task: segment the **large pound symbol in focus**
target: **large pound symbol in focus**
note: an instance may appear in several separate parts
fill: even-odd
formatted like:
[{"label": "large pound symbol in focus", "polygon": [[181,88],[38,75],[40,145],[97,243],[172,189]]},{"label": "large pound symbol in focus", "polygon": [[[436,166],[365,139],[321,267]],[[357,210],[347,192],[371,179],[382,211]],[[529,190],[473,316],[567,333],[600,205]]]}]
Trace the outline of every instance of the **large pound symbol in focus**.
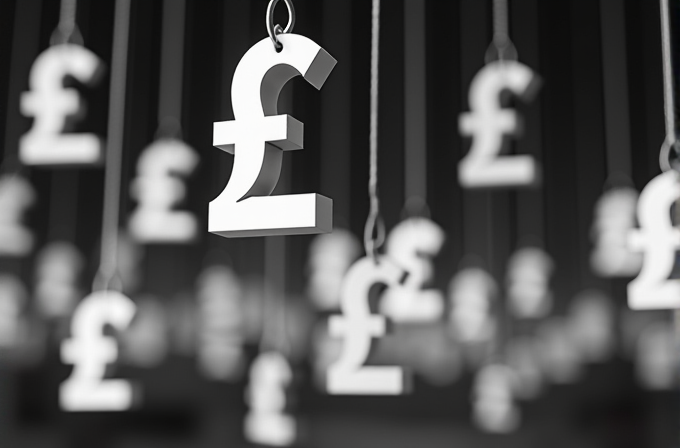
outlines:
[{"label": "large pound symbol in focus", "polygon": [[459,163],[459,178],[461,186],[468,188],[513,186],[524,186],[537,184],[540,180],[540,169],[533,157],[528,155],[500,156],[509,136],[520,136],[522,129],[522,122],[515,110],[503,108],[505,92],[509,91],[526,101],[530,101],[538,89],[540,79],[529,67],[514,61],[497,61],[487,65],[475,76],[470,89],[469,100],[471,111],[460,116],[459,127],[461,134],[473,138],[471,150]]},{"label": "large pound symbol in focus", "polygon": [[680,197],[680,180],[677,173],[671,170],[656,177],[642,191],[638,205],[638,219],[641,229],[630,232],[629,243],[631,249],[643,252],[643,264],[639,276],[628,285],[628,305],[635,310],[680,308],[680,279],[669,279],[676,261],[676,251],[680,249],[680,229],[673,226],[670,215],[671,207]]},{"label": "large pound symbol in focus", "polygon": [[411,218],[401,223],[391,232],[386,244],[387,255],[406,270],[409,274],[404,284],[386,290],[381,302],[381,313],[387,316],[396,322],[420,322],[435,321],[442,317],[444,309],[444,303],[443,294],[436,290],[423,290],[423,285],[432,279],[434,269],[430,258],[438,254],[445,240],[445,235],[443,231],[436,223],[424,218]]},{"label": "large pound symbol in focus", "polygon": [[129,226],[130,233],[137,241],[145,243],[181,243],[193,240],[197,232],[196,216],[187,211],[173,210],[173,206],[185,198],[187,188],[178,175],[188,175],[192,173],[199,161],[195,152],[180,139],[158,139],[144,150],[138,161],[137,168],[138,176],[133,182],[131,188],[132,196],[138,200],[139,206],[131,215]]},{"label": "large pound symbol in focus", "polygon": [[378,262],[371,257],[365,257],[357,262],[349,269],[342,287],[341,298],[342,315],[331,316],[329,323],[331,336],[343,338],[343,348],[339,359],[329,367],[327,378],[327,391],[331,394],[380,395],[398,395],[405,391],[405,375],[401,367],[393,366],[363,366],[369,355],[373,338],[380,338],[387,333],[387,319],[381,315],[372,314],[369,305],[369,295],[373,286],[383,284],[389,287],[397,287],[405,272],[383,256]]},{"label": "large pound symbol in focus", "polygon": [[21,100],[21,111],[24,115],[35,117],[31,130],[20,139],[19,154],[21,161],[27,165],[60,165],[95,164],[100,161],[102,153],[102,143],[99,137],[93,134],[62,134],[72,122],[81,118],[85,110],[78,91],[72,88],[64,88],[64,78],[70,75],[83,84],[92,85],[98,80],[102,65],[97,56],[82,46],[70,44],[51,46],[37,58],[31,70],[29,83],[30,91],[23,94]]},{"label": "large pound symbol in focus", "polygon": [[123,331],[128,327],[136,311],[134,303],[121,293],[110,291],[99,291],[91,294],[80,303],[75,312],[71,326],[72,338],[62,342],[61,351],[62,362],[75,365],[72,374],[60,387],[60,400],[61,408],[66,411],[125,411],[133,406],[133,387],[127,380],[103,380],[107,364],[115,362],[118,356],[118,348],[115,340],[103,334],[104,326],[108,324],[118,331]]},{"label": "large pound symbol in focus", "polygon": [[319,90],[337,62],[323,49],[308,38],[293,34],[282,34],[277,37],[284,47],[278,53],[268,37],[255,45],[246,53],[236,69],[232,84],[232,103],[235,120],[215,123],[213,145],[235,155],[232,174],[225,189],[209,206],[209,231],[225,237],[235,237],[326,233],[332,231],[332,200],[317,194],[270,196],[276,185],[280,175],[283,151],[303,149],[303,123],[288,115],[277,115],[277,101],[282,88],[293,77],[300,75]]}]

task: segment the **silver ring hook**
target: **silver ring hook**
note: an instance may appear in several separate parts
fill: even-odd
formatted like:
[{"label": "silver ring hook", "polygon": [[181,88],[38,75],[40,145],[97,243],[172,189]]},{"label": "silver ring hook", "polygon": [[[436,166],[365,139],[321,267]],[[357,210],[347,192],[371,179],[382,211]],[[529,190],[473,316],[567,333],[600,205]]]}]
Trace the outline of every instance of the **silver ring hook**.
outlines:
[{"label": "silver ring hook", "polygon": [[278,34],[286,33],[292,33],[296,19],[295,11],[292,0],[284,0],[288,10],[289,20],[285,30],[279,25],[274,25],[274,10],[279,1],[280,0],[270,0],[267,10],[267,16],[266,25],[269,36],[273,43],[276,50],[279,51],[284,47],[278,39]]}]

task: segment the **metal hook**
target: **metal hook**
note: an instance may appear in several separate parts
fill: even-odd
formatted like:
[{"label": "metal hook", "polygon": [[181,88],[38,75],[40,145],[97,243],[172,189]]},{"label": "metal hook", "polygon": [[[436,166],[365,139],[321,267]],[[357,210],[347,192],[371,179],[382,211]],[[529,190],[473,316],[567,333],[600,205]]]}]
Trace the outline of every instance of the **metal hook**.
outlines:
[{"label": "metal hook", "polygon": [[384,243],[386,235],[385,225],[382,217],[378,214],[370,214],[367,220],[364,231],[364,244],[366,253],[373,258],[376,263],[378,263],[378,250]]},{"label": "metal hook", "polygon": [[283,47],[277,36],[283,33],[292,33],[296,19],[295,11],[292,0],[284,0],[288,10],[289,20],[285,30],[279,25],[274,23],[274,10],[279,1],[280,0],[270,0],[267,10],[267,14],[266,25],[269,36],[273,43],[276,50],[280,51]]}]

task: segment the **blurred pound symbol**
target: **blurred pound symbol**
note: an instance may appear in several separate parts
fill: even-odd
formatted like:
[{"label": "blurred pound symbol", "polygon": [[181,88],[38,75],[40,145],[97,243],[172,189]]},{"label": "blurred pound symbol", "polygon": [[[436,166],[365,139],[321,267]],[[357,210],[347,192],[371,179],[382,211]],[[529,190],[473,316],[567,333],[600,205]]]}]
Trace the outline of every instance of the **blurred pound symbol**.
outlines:
[{"label": "blurred pound symbol", "polygon": [[680,279],[669,279],[676,261],[676,251],[680,249],[680,229],[674,227],[671,218],[671,207],[680,197],[680,181],[676,172],[671,170],[656,177],[642,191],[638,205],[638,219],[641,229],[630,232],[629,243],[631,249],[643,252],[643,264],[639,276],[628,285],[628,305],[635,310],[680,308]]},{"label": "blurred pound symbol", "polygon": [[110,291],[99,291],[91,294],[80,303],[75,312],[71,326],[72,338],[62,342],[61,351],[62,362],[74,365],[72,375],[61,385],[60,392],[61,408],[66,411],[121,411],[129,409],[133,403],[133,387],[128,381],[119,379],[113,380],[103,380],[107,364],[115,362],[118,356],[118,346],[114,339],[103,334],[104,326],[109,325],[119,331],[125,330],[129,325],[136,311],[134,303],[121,293]]},{"label": "blurred pound symbol", "polygon": [[509,91],[526,101],[530,101],[539,87],[539,79],[529,67],[514,61],[497,61],[487,65],[475,76],[470,89],[469,100],[471,112],[462,114],[459,121],[459,128],[462,135],[472,137],[473,143],[470,152],[459,163],[459,176],[461,185],[466,188],[514,186],[525,186],[539,183],[539,168],[532,156],[526,155],[504,156],[499,155],[507,144],[507,137],[520,135],[522,131],[522,123],[515,110],[503,108],[504,92]]},{"label": "blurred pound symbol", "polygon": [[35,192],[30,183],[21,177],[14,175],[7,175],[0,178],[0,256],[25,256],[33,249],[34,237],[31,231],[24,226],[21,221],[25,212],[35,201]]},{"label": "blurred pound symbol", "polygon": [[147,243],[178,243],[191,241],[196,235],[197,227],[196,218],[188,211],[171,210],[174,206],[186,196],[186,187],[177,175],[190,175],[198,163],[198,155],[187,145],[178,139],[161,139],[151,144],[141,155],[137,165],[138,177],[133,181],[131,189],[132,196],[138,200],[139,206],[132,214],[129,225],[130,233],[137,241]]},{"label": "blurred pound symbol", "polygon": [[370,292],[373,286],[381,284],[391,287],[397,286],[404,275],[404,271],[383,257],[377,262],[371,257],[365,257],[354,264],[349,270],[342,287],[341,298],[342,315],[331,316],[329,323],[331,336],[343,338],[343,349],[338,360],[328,368],[327,389],[330,394],[385,395],[397,395],[403,393],[405,388],[405,376],[401,367],[391,366],[363,366],[369,355],[373,338],[380,338],[387,333],[387,324],[385,316],[372,314],[369,306]]},{"label": "blurred pound symbol", "polygon": [[30,73],[30,91],[23,94],[21,101],[21,110],[24,115],[34,117],[34,124],[30,131],[21,138],[19,148],[20,159],[25,165],[94,164],[100,161],[102,150],[101,140],[94,134],[61,134],[73,121],[82,117],[85,109],[77,90],[70,88],[64,88],[64,81],[67,76],[71,76],[83,84],[92,84],[96,82],[102,65],[97,56],[87,49],[79,45],[64,44],[50,47],[37,58]]},{"label": "blurred pound symbol", "polygon": [[396,322],[424,322],[437,320],[442,317],[444,308],[443,294],[435,290],[423,290],[423,285],[431,280],[433,275],[433,267],[430,258],[438,254],[445,240],[444,232],[438,225],[428,219],[418,218],[412,218],[401,223],[391,232],[386,244],[387,255],[393,260],[406,269],[409,274],[404,284],[386,290],[381,303],[381,312]]},{"label": "blurred pound symbol", "polygon": [[292,381],[292,371],[286,359],[279,353],[271,352],[259,355],[253,364],[250,374],[250,383],[247,393],[247,400],[251,408],[245,419],[244,433],[247,439],[254,443],[270,446],[289,446],[296,440],[296,423],[294,418],[284,413],[286,406],[286,388]]},{"label": "blurred pound symbol", "polygon": [[268,37],[255,45],[244,55],[235,72],[232,84],[232,102],[235,120],[215,123],[213,145],[235,156],[232,174],[225,189],[209,206],[209,231],[225,237],[234,237],[326,233],[332,230],[332,200],[317,194],[270,196],[279,180],[283,151],[303,149],[303,124],[289,115],[277,115],[277,105],[279,94],[286,83],[295,76],[301,75],[318,90],[322,87],[337,61],[309,38],[293,34],[282,34],[277,36],[283,47],[278,53]]}]

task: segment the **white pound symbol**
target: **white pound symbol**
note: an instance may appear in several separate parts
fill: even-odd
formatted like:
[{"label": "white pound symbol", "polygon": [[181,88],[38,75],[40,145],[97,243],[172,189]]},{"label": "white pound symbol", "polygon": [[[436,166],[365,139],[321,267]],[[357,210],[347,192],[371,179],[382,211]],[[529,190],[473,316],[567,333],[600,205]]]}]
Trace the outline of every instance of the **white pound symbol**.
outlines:
[{"label": "white pound symbol", "polygon": [[37,57],[30,74],[30,91],[23,94],[21,100],[21,110],[24,115],[35,117],[34,124],[30,131],[21,138],[19,148],[20,159],[25,165],[94,164],[100,162],[102,151],[102,141],[95,134],[62,134],[71,122],[82,117],[85,108],[76,89],[64,88],[63,84],[65,76],[71,76],[83,84],[94,84],[98,79],[102,63],[90,50],[78,45],[64,44],[50,47]]},{"label": "white pound symbol", "polygon": [[642,191],[638,205],[638,220],[641,228],[630,233],[629,242],[631,249],[644,252],[644,262],[639,276],[628,285],[628,304],[633,310],[667,309],[680,308],[680,279],[669,280],[676,260],[676,251],[680,249],[680,229],[673,227],[670,215],[671,206],[680,198],[680,183],[677,172],[669,171],[654,178]]},{"label": "white pound symbol", "polygon": [[133,387],[127,380],[103,380],[107,364],[115,362],[118,356],[118,347],[115,339],[103,335],[104,326],[108,324],[121,332],[128,327],[136,311],[134,303],[121,293],[110,291],[99,291],[91,294],[80,303],[75,312],[71,326],[72,338],[62,342],[61,351],[62,362],[75,365],[72,374],[61,386],[60,391],[61,408],[66,411],[122,411],[131,408],[133,401]]},{"label": "white pound symbol", "polygon": [[232,174],[225,189],[209,206],[209,231],[225,237],[235,237],[326,233],[332,231],[332,200],[317,194],[271,196],[280,175],[283,151],[303,149],[303,124],[288,115],[277,115],[277,103],[280,92],[286,83],[295,76],[301,75],[319,90],[337,62],[323,49],[308,38],[293,34],[282,34],[277,37],[284,47],[278,53],[268,37],[255,45],[244,55],[235,72],[232,84],[232,105],[236,121],[215,122],[213,145],[235,155]]},{"label": "white pound symbol", "polygon": [[31,231],[24,226],[21,221],[25,212],[35,201],[35,192],[30,183],[21,177],[14,175],[7,175],[0,178],[0,255],[13,256],[25,256],[33,249],[34,237]]},{"label": "white pound symbol", "polygon": [[487,65],[475,76],[470,89],[469,100],[471,112],[460,115],[459,126],[461,135],[474,138],[470,152],[459,163],[459,178],[462,187],[469,188],[513,186],[525,186],[538,184],[540,175],[539,168],[531,155],[499,156],[509,136],[519,136],[522,129],[522,123],[515,110],[503,108],[503,93],[508,90],[526,101],[531,100],[539,85],[539,79],[530,68],[520,63],[512,61],[497,61]]},{"label": "white pound symbol", "polygon": [[245,419],[244,431],[247,439],[254,443],[271,446],[289,446],[296,440],[296,420],[290,415],[285,414],[286,400],[285,388],[292,382],[292,371],[285,358],[279,353],[271,352],[259,355],[252,365],[250,373],[250,383],[247,393],[247,400],[251,408]]},{"label": "white pound symbol", "polygon": [[129,225],[130,233],[137,241],[147,243],[176,243],[189,242],[195,238],[197,231],[196,217],[187,211],[172,210],[173,206],[182,200],[186,194],[186,187],[177,175],[190,175],[198,163],[198,156],[188,145],[178,139],[160,139],[146,148],[140,157],[137,166],[138,176],[133,182],[131,188],[132,196],[139,201],[139,206],[132,214]]},{"label": "white pound symbol", "polygon": [[392,287],[397,286],[404,274],[404,271],[383,257],[377,263],[372,257],[365,257],[354,264],[348,272],[342,287],[341,298],[342,315],[330,316],[330,335],[343,338],[343,349],[339,359],[328,368],[327,389],[330,394],[385,395],[397,395],[403,393],[405,388],[405,375],[401,367],[393,366],[363,366],[370,352],[372,338],[380,338],[386,334],[387,320],[384,316],[371,314],[369,303],[369,294],[372,287],[377,284],[383,284]]},{"label": "white pound symbol", "polygon": [[387,255],[406,270],[409,274],[404,284],[386,290],[381,302],[381,313],[387,316],[395,322],[413,322],[434,321],[442,317],[444,306],[443,294],[435,290],[423,290],[423,285],[432,279],[434,269],[430,258],[438,254],[445,240],[445,234],[439,226],[430,220],[421,218],[412,218],[401,223],[391,232],[386,244]]}]

